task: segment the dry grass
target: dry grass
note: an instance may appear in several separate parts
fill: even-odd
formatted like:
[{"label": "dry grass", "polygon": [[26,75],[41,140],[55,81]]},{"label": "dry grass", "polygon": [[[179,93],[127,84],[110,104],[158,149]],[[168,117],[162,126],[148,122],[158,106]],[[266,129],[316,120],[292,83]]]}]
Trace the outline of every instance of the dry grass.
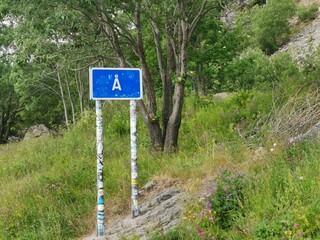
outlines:
[{"label": "dry grass", "polygon": [[275,110],[275,111],[269,122],[272,135],[277,136],[281,139],[287,140],[291,138],[305,133],[316,124],[320,121],[320,93],[318,87],[304,94],[301,94],[298,92],[293,96],[279,109]]}]

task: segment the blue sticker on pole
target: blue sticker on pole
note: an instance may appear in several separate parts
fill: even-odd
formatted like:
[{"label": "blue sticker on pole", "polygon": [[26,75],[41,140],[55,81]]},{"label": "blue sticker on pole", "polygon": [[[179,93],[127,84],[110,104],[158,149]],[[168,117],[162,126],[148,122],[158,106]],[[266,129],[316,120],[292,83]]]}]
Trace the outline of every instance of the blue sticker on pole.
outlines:
[{"label": "blue sticker on pole", "polygon": [[142,78],[141,69],[135,68],[90,68],[89,76],[90,78],[90,98],[94,100],[138,100],[142,99],[143,95],[142,86]]}]

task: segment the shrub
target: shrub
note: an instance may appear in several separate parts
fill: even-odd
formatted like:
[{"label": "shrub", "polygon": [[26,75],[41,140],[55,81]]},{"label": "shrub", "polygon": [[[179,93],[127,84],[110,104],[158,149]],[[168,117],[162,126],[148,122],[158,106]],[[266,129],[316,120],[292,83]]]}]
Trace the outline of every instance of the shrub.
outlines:
[{"label": "shrub", "polygon": [[309,6],[303,6],[299,7],[298,12],[297,14],[300,20],[304,22],[311,20],[312,20],[316,19],[318,12],[318,6],[315,4],[313,4]]},{"label": "shrub", "polygon": [[247,49],[240,57],[235,59],[226,67],[224,76],[225,80],[225,90],[230,91],[234,91],[240,89],[244,90],[248,90],[252,89],[255,85],[268,84],[272,82],[274,78],[274,74],[273,67],[269,59],[261,50],[257,49]]},{"label": "shrub", "polygon": [[289,78],[291,78],[299,74],[299,70],[297,65],[287,53],[279,53],[269,57],[259,49],[255,48],[248,48],[238,57],[234,59],[225,67],[224,72],[221,76],[223,78],[222,82],[224,82],[224,91],[252,90],[250,89],[255,88],[262,90],[267,90],[274,86],[274,83],[283,81]]},{"label": "shrub", "polygon": [[221,175],[218,179],[209,185],[203,195],[201,208],[197,214],[189,210],[187,219],[195,223],[196,227],[195,228],[197,236],[204,239],[214,239],[220,235],[220,229],[226,230],[232,225],[233,219],[233,214],[237,215],[242,212],[244,197],[242,192],[244,185],[244,181],[243,174],[235,174],[226,170]]},{"label": "shrub", "polygon": [[265,53],[270,54],[274,53],[277,49],[285,43],[288,39],[290,31],[288,19],[294,15],[295,11],[295,4],[294,0],[269,0],[267,4],[263,6],[260,10],[256,12],[255,16],[253,18],[253,29],[254,35],[259,46]]},{"label": "shrub", "polygon": [[293,60],[289,53],[279,52],[271,57],[271,61],[273,66],[273,70],[275,75],[275,79],[276,81],[280,81],[285,80],[299,74],[299,69],[297,65]]},{"label": "shrub", "polygon": [[235,174],[228,171],[225,171],[211,189],[212,192],[209,191],[207,194],[206,201],[208,207],[210,207],[214,215],[216,222],[221,228],[225,229],[231,226],[232,220],[232,214],[236,212],[240,213],[243,206],[244,195],[243,194],[244,181],[243,174]]}]

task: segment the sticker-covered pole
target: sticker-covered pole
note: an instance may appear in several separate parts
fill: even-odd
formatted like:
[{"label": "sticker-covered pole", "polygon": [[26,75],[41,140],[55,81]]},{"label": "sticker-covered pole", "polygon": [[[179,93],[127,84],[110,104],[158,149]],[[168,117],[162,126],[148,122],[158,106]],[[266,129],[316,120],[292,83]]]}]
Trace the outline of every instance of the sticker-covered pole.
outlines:
[{"label": "sticker-covered pole", "polygon": [[104,236],[105,234],[104,223],[104,191],[103,184],[104,186],[103,179],[103,134],[102,113],[102,100],[96,100],[96,134],[97,156],[97,222],[96,233],[97,237],[100,236]]},{"label": "sticker-covered pole", "polygon": [[137,125],[136,108],[136,101],[134,100],[130,100],[130,127],[131,149],[131,192],[132,214],[132,218],[138,217],[139,216],[138,197],[138,176],[137,155],[137,130],[136,123]]}]

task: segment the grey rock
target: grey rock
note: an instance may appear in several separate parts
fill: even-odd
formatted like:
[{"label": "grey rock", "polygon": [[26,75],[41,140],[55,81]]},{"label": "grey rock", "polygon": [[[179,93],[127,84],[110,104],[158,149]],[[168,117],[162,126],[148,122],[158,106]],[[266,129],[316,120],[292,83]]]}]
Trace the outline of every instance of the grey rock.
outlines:
[{"label": "grey rock", "polygon": [[230,95],[231,94],[226,92],[223,92],[219,93],[215,94],[214,93],[213,98],[219,100],[223,100],[229,97]]},{"label": "grey rock", "polygon": [[186,200],[186,194],[179,189],[175,187],[171,187],[164,190],[147,200],[143,202],[140,206],[140,215],[132,220],[131,215],[122,220],[113,223],[106,227],[106,238],[111,240],[124,238],[129,237],[137,236],[141,239],[148,239],[153,233],[166,231],[179,225],[180,221],[180,217],[181,211]]},{"label": "grey rock", "polygon": [[20,137],[18,136],[10,136],[8,139],[8,141],[9,143],[14,142],[20,141]]},{"label": "grey rock", "polygon": [[140,215],[133,219],[131,214],[125,217],[119,218],[110,222],[105,228],[105,236],[97,238],[94,234],[81,239],[85,240],[99,240],[103,239],[114,240],[137,237],[142,240],[147,240],[156,233],[164,233],[173,228],[179,226],[181,217],[181,212],[189,198],[186,193],[177,187],[181,183],[179,179],[167,179],[163,180],[160,179],[154,180],[148,183],[139,190],[139,197],[141,200],[139,207]]},{"label": "grey rock", "polygon": [[296,34],[295,34],[289,42],[278,51],[281,52],[288,52],[291,56],[298,64],[300,66],[304,65],[305,61],[306,61],[315,55],[318,47],[320,43],[320,19],[318,15],[318,18],[317,18],[304,27]]},{"label": "grey rock", "polygon": [[32,139],[33,138],[46,137],[50,135],[50,132],[48,128],[43,124],[38,124],[40,125],[37,125],[30,127],[24,137],[24,140]]},{"label": "grey rock", "polygon": [[139,190],[139,195],[143,195],[147,192],[151,191],[156,185],[156,181],[153,181],[149,182],[143,187]]}]

